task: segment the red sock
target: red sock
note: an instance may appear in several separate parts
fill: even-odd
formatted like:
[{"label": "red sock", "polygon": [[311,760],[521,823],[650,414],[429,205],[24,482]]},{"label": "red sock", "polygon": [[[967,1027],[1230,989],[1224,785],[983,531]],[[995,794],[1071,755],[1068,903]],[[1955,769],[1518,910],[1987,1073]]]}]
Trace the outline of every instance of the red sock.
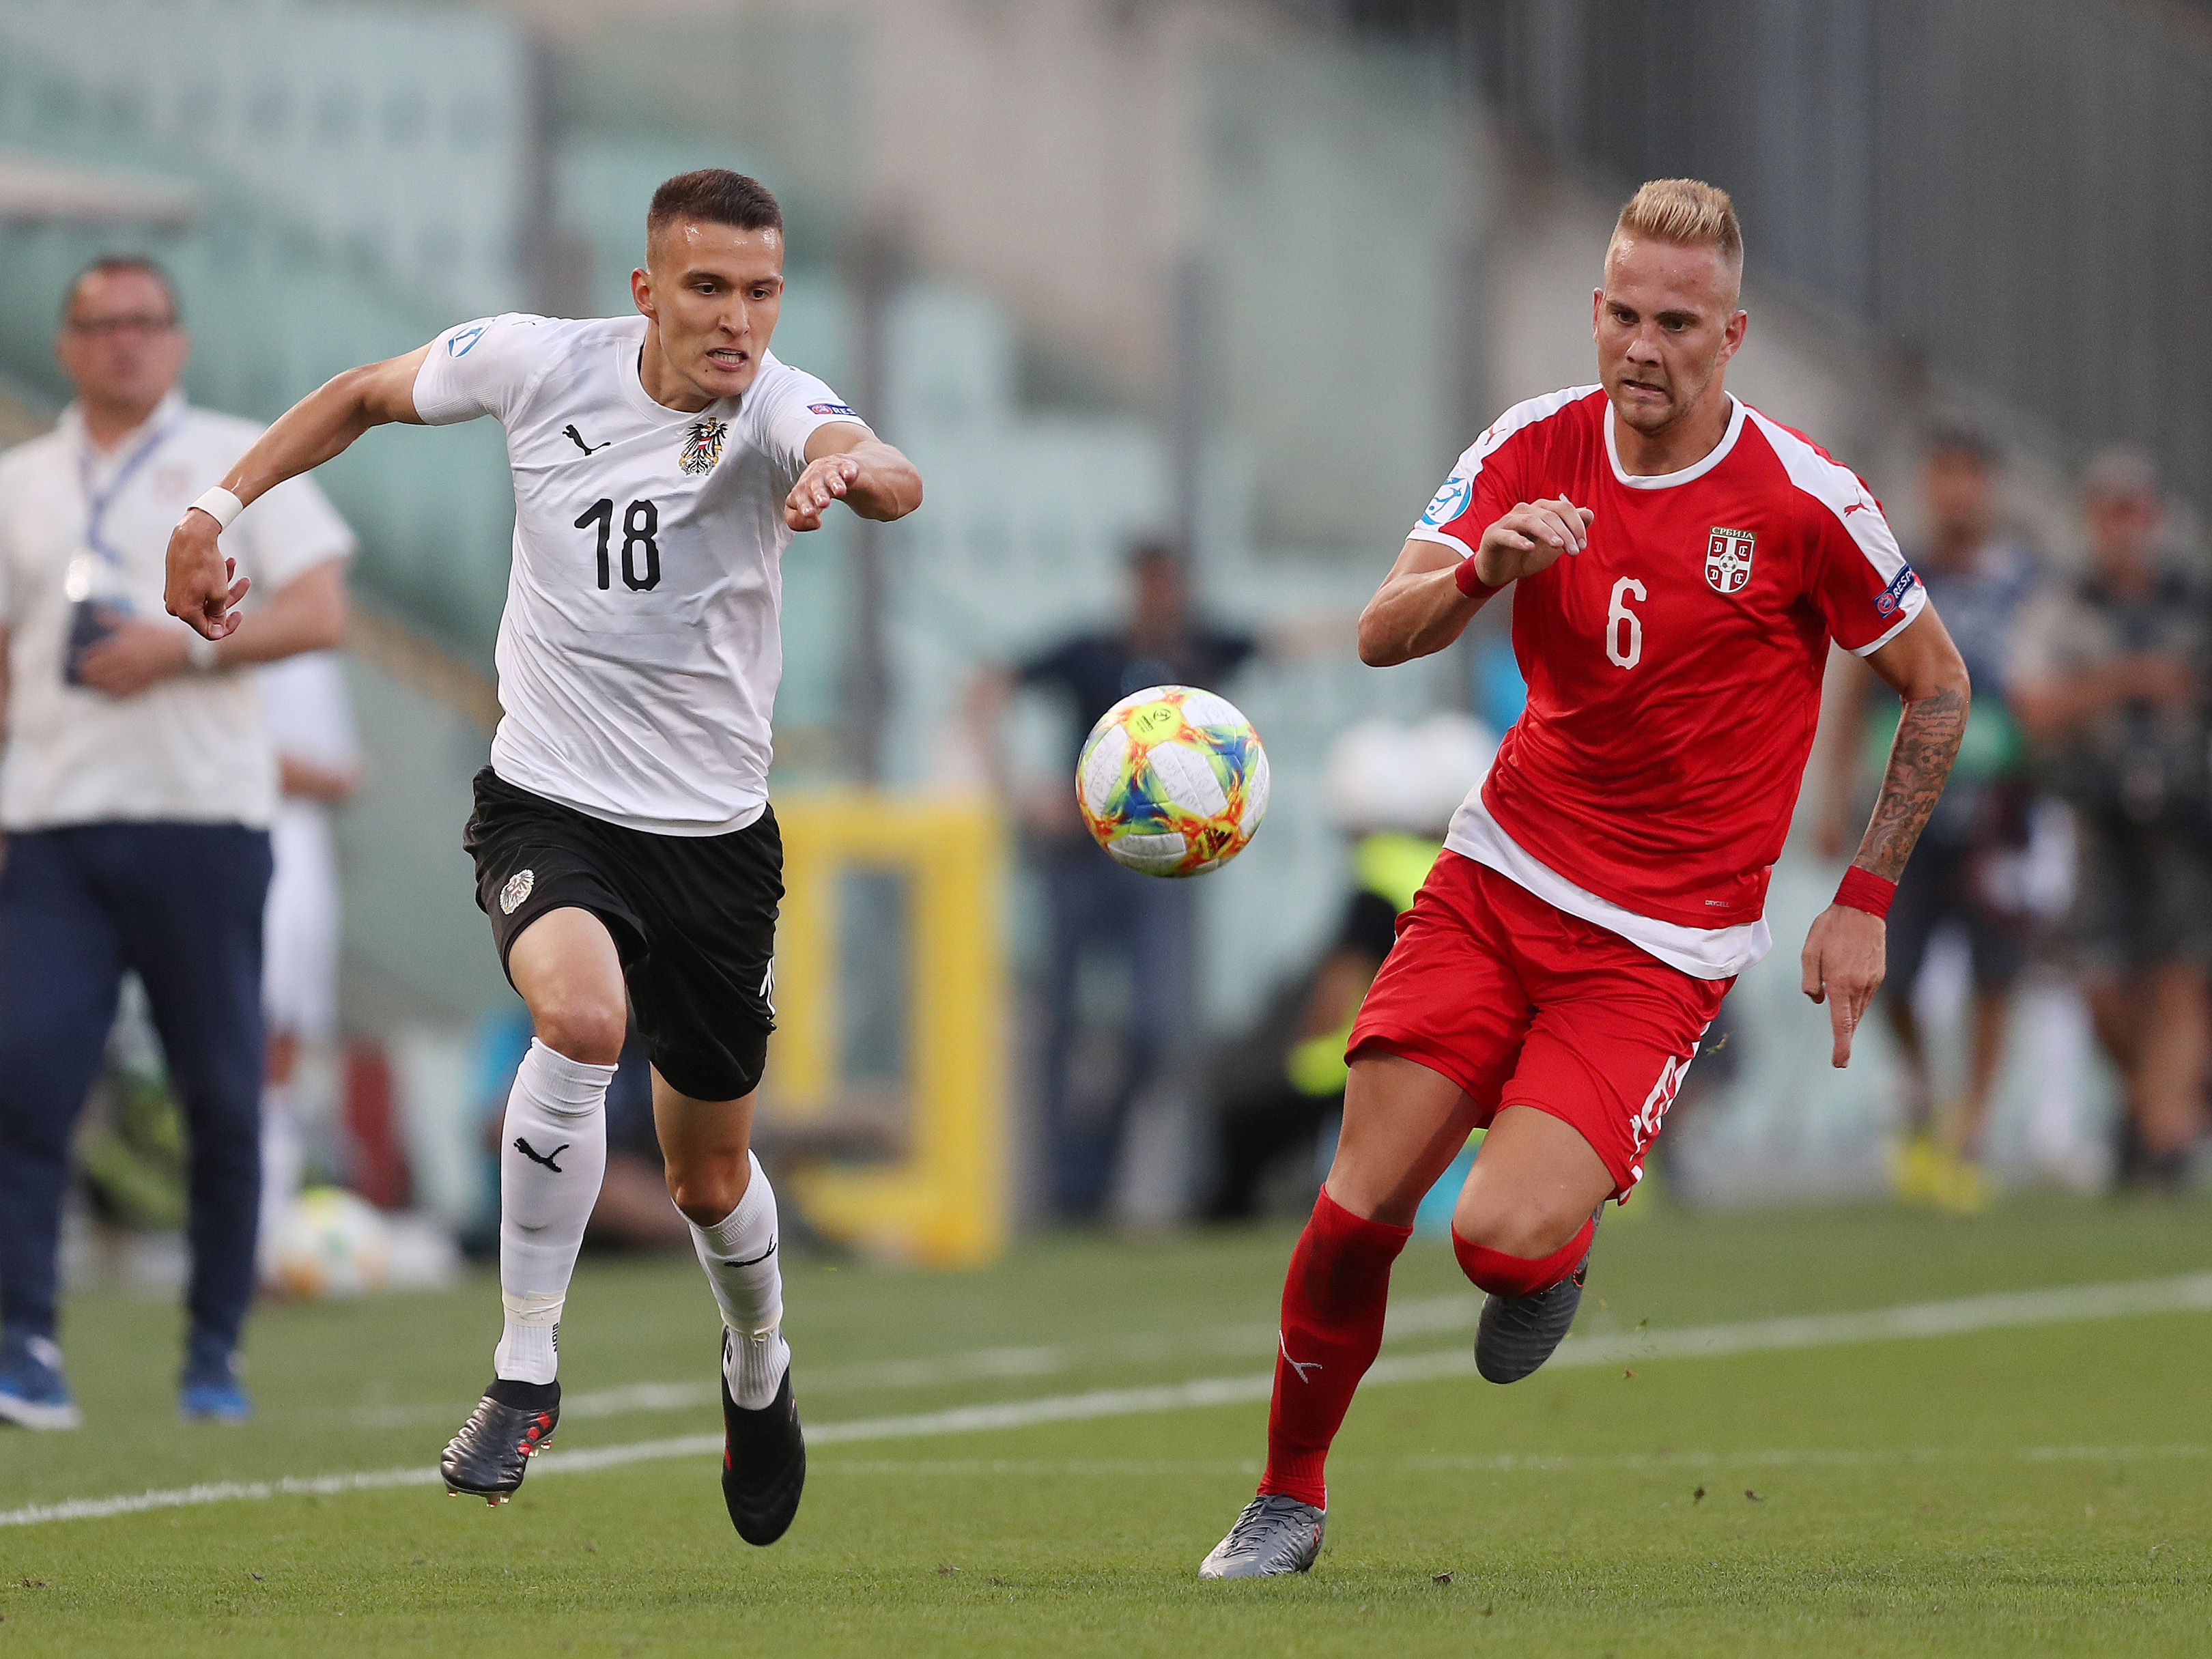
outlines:
[{"label": "red sock", "polygon": [[1504,1296],[1525,1296],[1550,1288],[1571,1273],[1589,1246],[1596,1222],[1589,1219],[1564,1247],[1541,1258],[1522,1258],[1468,1242],[1453,1229],[1452,1240],[1455,1254],[1467,1277],[1483,1291]]},{"label": "red sock", "polygon": [[1322,1192],[1291,1257],[1283,1295],[1276,1371],[1268,1424],[1268,1461],[1258,1492],[1288,1495],[1321,1508],[1326,1504],[1325,1459],[1358,1382],[1380,1351],[1391,1267],[1413,1230],[1359,1218]]}]

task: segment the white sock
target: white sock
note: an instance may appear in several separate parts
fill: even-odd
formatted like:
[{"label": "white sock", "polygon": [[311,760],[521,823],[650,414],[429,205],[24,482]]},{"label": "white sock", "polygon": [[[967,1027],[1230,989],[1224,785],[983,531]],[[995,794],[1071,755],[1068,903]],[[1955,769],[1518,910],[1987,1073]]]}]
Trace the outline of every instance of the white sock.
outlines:
[{"label": "white sock", "polygon": [[495,1375],[502,1379],[548,1384],[557,1376],[557,1325],[586,1227],[599,1194],[605,1166],[605,1097],[616,1068],[569,1060],[533,1038],[517,1075],[504,1117],[501,1157],[500,1277],[505,1314],[504,1334],[495,1352]]},{"label": "white sock", "polygon": [[262,1177],[257,1238],[258,1272],[264,1280],[274,1280],[276,1251],[286,1220],[299,1193],[303,1158],[301,1133],[295,1109],[295,1091],[291,1084],[264,1083],[261,1096],[260,1158]]},{"label": "white sock", "polygon": [[742,1409],[758,1410],[772,1403],[789,1362],[789,1349],[780,1331],[782,1306],[776,1205],[774,1192],[757,1158],[748,1152],[750,1173],[745,1192],[733,1212],[711,1226],[690,1224],[696,1250],[732,1339],[725,1373],[733,1401]]}]

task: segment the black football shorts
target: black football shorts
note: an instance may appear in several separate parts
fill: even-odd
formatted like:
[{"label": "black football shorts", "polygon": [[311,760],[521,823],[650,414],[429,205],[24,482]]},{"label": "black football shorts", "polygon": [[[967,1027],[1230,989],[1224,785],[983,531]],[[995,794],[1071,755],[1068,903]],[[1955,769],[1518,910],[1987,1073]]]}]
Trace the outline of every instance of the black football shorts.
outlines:
[{"label": "black football shorts", "polygon": [[772,809],[744,830],[694,838],[652,834],[607,823],[506,782],[487,765],[474,779],[474,809],[463,840],[477,866],[477,900],[490,921],[504,968],[514,941],[538,915],[569,906],[592,912],[606,924],[620,953],[635,1021],[653,1066],[671,1087],[697,1100],[726,1100],[749,1094],[760,1082],[774,1021],[772,965],[775,927],[782,892],[781,840]]}]

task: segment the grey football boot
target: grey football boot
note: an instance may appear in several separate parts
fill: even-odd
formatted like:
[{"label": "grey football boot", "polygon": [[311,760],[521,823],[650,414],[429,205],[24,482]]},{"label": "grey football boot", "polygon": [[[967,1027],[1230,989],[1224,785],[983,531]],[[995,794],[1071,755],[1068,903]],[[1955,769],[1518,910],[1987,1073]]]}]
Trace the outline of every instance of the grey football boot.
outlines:
[{"label": "grey football boot", "polygon": [[1228,1534],[1201,1562],[1198,1575],[1202,1580],[1256,1577],[1306,1572],[1314,1565],[1322,1547],[1326,1510],[1284,1494],[1261,1494],[1247,1505]]},{"label": "grey football boot", "polygon": [[[1590,1252],[1587,1249],[1571,1273],[1547,1289],[1522,1297],[1487,1294],[1479,1321],[1474,1351],[1478,1370],[1486,1380],[1502,1384],[1520,1381],[1540,1368],[1557,1349],[1574,1322],[1585,1282]],[[1593,1215],[1594,1224],[1602,1214],[1602,1203]]]}]

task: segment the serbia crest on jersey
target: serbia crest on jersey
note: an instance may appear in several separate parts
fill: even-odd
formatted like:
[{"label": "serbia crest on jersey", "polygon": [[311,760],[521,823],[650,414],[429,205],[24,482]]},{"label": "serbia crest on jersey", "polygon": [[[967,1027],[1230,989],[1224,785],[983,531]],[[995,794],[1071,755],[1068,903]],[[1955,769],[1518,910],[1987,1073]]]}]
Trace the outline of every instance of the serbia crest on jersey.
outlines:
[{"label": "serbia crest on jersey", "polygon": [[[1770,869],[1783,845],[1813,739],[1829,641],[1865,655],[1893,637],[1924,608],[1925,595],[1865,484],[1805,437],[1735,400],[1722,442],[1695,465],[1668,476],[1633,476],[1621,467],[1605,392],[1588,386],[1530,400],[1509,411],[1468,451],[1411,534],[1471,556],[1486,527],[1518,503],[1560,496],[1595,512],[1584,550],[1515,585],[1512,637],[1529,702],[1462,818],[1508,836],[1522,868],[1539,870],[1587,901],[1579,914],[1647,920],[1684,948],[1654,952],[1708,977],[1732,972],[1764,949],[1763,903]],[[1448,844],[1504,869],[1466,823]]]},{"label": "serbia crest on jersey", "polygon": [[1714,526],[1709,536],[1705,561],[1705,580],[1717,592],[1726,594],[1740,592],[1750,580],[1756,540],[1756,532]]}]

